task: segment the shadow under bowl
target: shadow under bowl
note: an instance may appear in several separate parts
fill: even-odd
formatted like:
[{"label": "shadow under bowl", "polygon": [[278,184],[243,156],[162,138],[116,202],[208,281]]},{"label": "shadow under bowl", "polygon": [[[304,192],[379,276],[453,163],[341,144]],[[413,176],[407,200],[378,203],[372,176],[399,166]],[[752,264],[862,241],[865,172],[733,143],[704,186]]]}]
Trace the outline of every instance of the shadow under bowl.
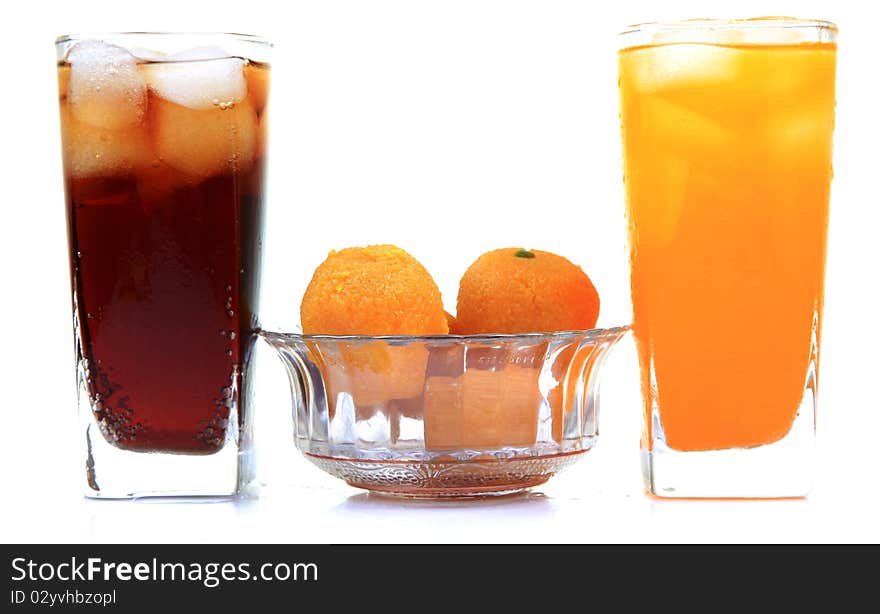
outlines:
[{"label": "shadow under bowl", "polygon": [[598,434],[600,369],[613,345],[629,330],[627,326],[586,331],[472,336],[336,336],[292,334],[263,331],[259,333],[282,358],[290,381],[295,445],[313,464],[353,486],[388,495],[435,498],[513,494],[541,484],[579,458],[595,444]]}]

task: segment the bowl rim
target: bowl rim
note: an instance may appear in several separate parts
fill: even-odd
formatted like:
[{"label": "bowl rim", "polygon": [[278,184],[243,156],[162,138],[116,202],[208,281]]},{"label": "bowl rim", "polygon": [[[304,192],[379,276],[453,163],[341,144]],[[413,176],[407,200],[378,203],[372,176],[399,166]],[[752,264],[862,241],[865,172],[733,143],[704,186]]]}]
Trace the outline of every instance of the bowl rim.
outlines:
[{"label": "bowl rim", "polygon": [[416,342],[446,343],[516,341],[549,341],[562,339],[589,338],[597,339],[612,336],[621,336],[632,329],[630,324],[620,326],[582,330],[518,333],[493,333],[470,335],[339,335],[293,333],[256,329],[256,334],[271,342],[363,342],[382,341],[391,343]]}]

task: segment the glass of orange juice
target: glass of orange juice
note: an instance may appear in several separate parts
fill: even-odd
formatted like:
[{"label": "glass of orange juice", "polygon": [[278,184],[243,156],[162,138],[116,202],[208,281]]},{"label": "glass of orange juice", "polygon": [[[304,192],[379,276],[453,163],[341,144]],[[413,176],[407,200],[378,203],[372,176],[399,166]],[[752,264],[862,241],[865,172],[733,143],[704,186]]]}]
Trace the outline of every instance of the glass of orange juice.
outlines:
[{"label": "glass of orange juice", "polygon": [[741,20],[698,20],[635,26],[622,33],[619,70],[634,331],[640,365],[643,407],[642,452],[647,491],[659,497],[805,497],[811,486],[832,155],[835,98],[836,26],[830,22],[777,18]]}]

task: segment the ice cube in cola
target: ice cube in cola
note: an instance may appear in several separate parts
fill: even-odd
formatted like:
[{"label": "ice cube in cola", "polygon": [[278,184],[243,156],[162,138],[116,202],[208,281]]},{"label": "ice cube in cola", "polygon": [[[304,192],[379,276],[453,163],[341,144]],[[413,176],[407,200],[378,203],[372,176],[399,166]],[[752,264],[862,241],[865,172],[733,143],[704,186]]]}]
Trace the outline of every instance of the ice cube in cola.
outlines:
[{"label": "ice cube in cola", "polygon": [[231,56],[215,48],[201,48],[175,55],[137,53],[99,41],[76,43],[58,66],[65,183],[77,348],[82,386],[104,438],[119,449],[208,455],[222,448],[246,413],[249,361],[257,319],[259,260],[262,228],[265,137],[264,120],[269,65]]}]

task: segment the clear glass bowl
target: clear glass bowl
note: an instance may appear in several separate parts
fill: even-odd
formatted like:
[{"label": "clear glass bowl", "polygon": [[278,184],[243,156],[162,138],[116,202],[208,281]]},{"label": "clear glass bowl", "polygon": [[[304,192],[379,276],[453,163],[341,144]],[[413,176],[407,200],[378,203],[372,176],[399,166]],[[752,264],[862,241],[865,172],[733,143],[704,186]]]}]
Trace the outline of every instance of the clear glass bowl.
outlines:
[{"label": "clear glass bowl", "polygon": [[313,464],[353,486],[387,494],[412,497],[452,497],[511,494],[543,483],[592,448],[598,436],[599,370],[612,346],[628,331],[627,327],[583,331],[505,335],[401,337],[323,336],[262,332],[263,338],[278,352],[286,367],[291,387],[295,445]]}]

